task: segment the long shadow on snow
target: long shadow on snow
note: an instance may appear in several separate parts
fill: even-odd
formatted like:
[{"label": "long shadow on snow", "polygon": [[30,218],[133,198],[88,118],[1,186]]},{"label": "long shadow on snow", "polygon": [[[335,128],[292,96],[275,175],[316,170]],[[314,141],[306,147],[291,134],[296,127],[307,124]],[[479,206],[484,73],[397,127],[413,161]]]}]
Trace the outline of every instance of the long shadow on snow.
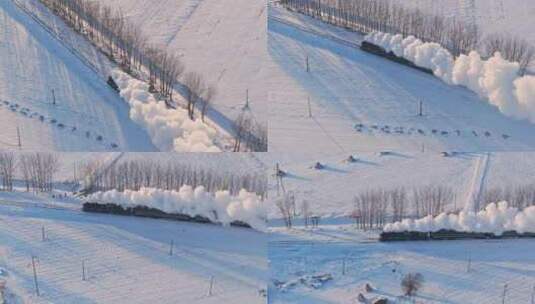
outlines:
[{"label": "long shadow on snow", "polygon": [[[31,257],[35,256],[39,258],[39,250],[23,250],[23,248],[30,248],[35,246],[35,243],[33,244],[27,241],[23,241],[12,236],[4,231],[0,230],[0,238],[4,246],[14,246],[15,250],[14,251],[22,254],[28,256],[28,263],[31,263]],[[56,295],[64,295],[63,299],[64,301],[67,297],[74,303],[86,304],[97,303],[80,295],[73,294],[69,291],[59,288],[48,281],[40,280],[38,282],[41,290],[46,290],[51,291],[42,295],[45,297]],[[8,272],[23,280],[22,286],[29,291],[34,289],[33,276],[31,272],[25,274],[17,269],[8,268]]]},{"label": "long shadow on snow", "polygon": [[[258,281],[265,280],[266,271],[252,261],[245,266],[230,259],[223,259],[221,253],[225,253],[228,257],[235,255],[243,257],[245,255],[255,257],[255,260],[264,259],[267,245],[267,235],[253,230],[242,228],[223,228],[215,225],[178,222],[154,219],[139,218],[100,214],[75,213],[58,210],[51,210],[45,213],[36,209],[26,209],[17,211],[11,211],[9,215],[24,218],[34,218],[67,222],[80,225],[82,223],[114,226],[116,235],[121,234],[119,238],[115,237],[116,241],[121,243],[131,251],[152,261],[182,271],[187,271],[198,275],[201,268],[208,278],[213,273],[211,264],[226,271],[234,272],[235,270],[242,273],[244,269]],[[175,249],[177,253],[176,259],[180,263],[170,263],[168,253],[170,239],[166,236],[175,235]],[[134,236],[160,244],[156,248],[148,245],[140,246],[134,246],[135,241]],[[202,250],[204,254],[198,259],[196,250]],[[257,288],[255,284],[241,280],[244,284]],[[235,280],[237,276],[229,275],[231,279]],[[186,254],[186,259],[180,255],[181,252]],[[181,240],[187,240],[187,244],[181,243]],[[180,234],[184,234],[185,238],[180,238]],[[112,234],[105,236],[112,239]]]},{"label": "long shadow on snow", "polygon": [[[118,127],[121,132],[119,135],[128,135],[127,140],[129,146],[125,147],[126,143],[118,143],[126,150],[132,146],[134,151],[157,151],[147,133],[139,126],[132,121],[129,116],[129,106],[98,77],[93,71],[83,64],[79,60],[54,38],[33,20],[18,10],[11,1],[0,1],[0,8],[15,22],[21,25],[34,40],[41,46],[48,46],[46,49],[46,55],[62,63],[61,67],[69,71],[68,75],[73,78],[76,74],[76,83],[83,83],[86,87],[90,88],[104,100],[105,105],[113,109],[117,119],[123,123],[114,122],[113,126]],[[40,70],[49,74],[50,64],[51,60],[47,60],[47,64],[42,66]],[[55,130],[56,134],[62,130]],[[54,69],[60,69],[57,65]]]},{"label": "long shadow on snow", "polygon": [[[412,95],[417,95],[418,99],[433,104],[433,109],[438,109],[440,113],[446,113],[442,116],[448,120],[448,129],[467,129],[466,124],[477,124],[478,128],[486,130],[492,128],[492,134],[509,134],[516,138],[521,137],[515,143],[515,149],[535,150],[535,137],[532,132],[534,125],[526,121],[521,121],[505,116],[495,107],[482,100],[474,93],[465,88],[450,86],[433,76],[416,71],[367,53],[335,43],[327,39],[303,32],[291,27],[271,20],[268,24],[268,45],[270,54],[280,66],[309,92],[320,97],[318,102],[331,107],[334,102],[340,111],[354,121],[358,121],[353,109],[342,103],[335,90],[334,85],[322,84],[315,75],[313,68],[311,73],[307,73],[304,68],[304,61],[298,62],[295,58],[305,57],[304,52],[297,54],[298,50],[286,49],[277,42],[276,35],[282,35],[305,45],[329,52],[354,63],[369,77],[375,77],[379,84],[385,80],[389,83],[393,83]],[[491,145],[484,143],[480,146],[473,140],[471,144],[475,149],[479,149],[491,147],[495,150],[510,150],[507,145]],[[451,119],[456,117],[463,118],[461,122]],[[325,100],[320,96],[329,96],[330,100]],[[521,140],[524,138],[530,138],[528,142]],[[292,64],[288,64],[288,60],[293,60]],[[287,56],[293,52],[294,56]],[[399,97],[402,103],[403,97]],[[508,140],[512,143],[513,139]],[[473,117],[470,113],[474,113]]]}]

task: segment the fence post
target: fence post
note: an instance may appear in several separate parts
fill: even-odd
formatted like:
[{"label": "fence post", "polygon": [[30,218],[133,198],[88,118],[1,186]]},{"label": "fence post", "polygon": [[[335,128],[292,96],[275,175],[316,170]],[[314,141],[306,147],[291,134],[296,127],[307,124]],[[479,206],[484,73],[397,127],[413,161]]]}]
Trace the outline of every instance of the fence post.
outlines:
[{"label": "fence post", "polygon": [[212,294],[214,284],[214,280],[215,280],[214,276],[211,276],[210,278],[210,282],[208,295],[211,296],[212,296],[213,292]]},{"label": "fence post", "polygon": [[20,132],[20,128],[17,124],[17,130],[16,130],[17,132],[18,146],[20,150],[22,147],[21,136]]},{"label": "fence post", "polygon": [[311,105],[310,96],[308,96],[307,100],[308,106],[308,110],[309,118],[312,118],[312,112]]},{"label": "fence post", "polygon": [[502,304],[505,304],[506,295],[508,286],[508,284],[505,284],[504,287],[502,297]]},{"label": "fence post", "polygon": [[82,281],[86,281],[86,273],[85,264],[85,260],[82,259]]},{"label": "fence post", "polygon": [[40,296],[40,293],[38,283],[37,273],[35,263],[36,256],[32,256],[32,265],[33,273],[35,288],[37,296]]},{"label": "fence post", "polygon": [[471,255],[469,252],[468,261],[467,268],[467,272],[470,272],[471,270],[471,261],[472,263],[471,259]]}]

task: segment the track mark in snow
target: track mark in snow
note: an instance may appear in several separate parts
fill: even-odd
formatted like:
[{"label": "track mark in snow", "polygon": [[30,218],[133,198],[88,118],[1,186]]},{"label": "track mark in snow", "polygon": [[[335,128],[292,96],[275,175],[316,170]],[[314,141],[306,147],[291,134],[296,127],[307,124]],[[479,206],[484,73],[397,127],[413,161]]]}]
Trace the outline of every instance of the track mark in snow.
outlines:
[{"label": "track mark in snow", "polygon": [[466,203],[463,211],[469,211],[478,212],[482,206],[479,205],[481,196],[483,194],[486,177],[488,172],[490,157],[490,153],[486,153],[478,156],[475,164],[472,179],[469,185],[466,198]]}]

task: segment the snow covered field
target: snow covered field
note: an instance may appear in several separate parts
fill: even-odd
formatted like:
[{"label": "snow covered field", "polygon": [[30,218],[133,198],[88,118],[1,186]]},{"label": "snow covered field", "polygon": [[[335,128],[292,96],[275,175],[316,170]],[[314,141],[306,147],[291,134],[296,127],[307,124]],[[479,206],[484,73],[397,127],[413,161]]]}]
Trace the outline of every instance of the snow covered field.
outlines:
[{"label": "snow covered field", "polygon": [[[281,180],[285,191],[292,191],[295,195],[299,206],[303,200],[307,200],[313,213],[327,218],[346,217],[354,211],[354,197],[368,190],[392,190],[403,186],[410,193],[414,189],[422,186],[439,185],[450,188],[456,193],[454,199],[445,209],[451,211],[466,208],[473,211],[474,198],[487,190],[512,186],[522,186],[532,184],[531,178],[535,169],[535,153],[523,152],[464,153],[449,157],[445,157],[438,153],[395,153],[383,156],[378,153],[359,153],[354,155],[356,162],[350,163],[345,161],[349,155],[339,154],[329,157],[322,157],[312,161],[283,161],[278,166],[288,175]],[[277,183],[271,170],[270,181],[270,192],[272,200],[277,197]],[[268,212],[270,219],[282,217],[275,205],[271,204]],[[326,168],[321,170],[313,169],[317,160]]]},{"label": "snow covered field", "polygon": [[[534,250],[535,244],[534,240],[487,240],[423,242],[380,243],[375,240],[377,234],[357,232],[352,226],[340,226],[332,225],[312,230],[296,229],[290,232],[280,229],[273,229],[269,245],[270,274],[269,293],[270,303],[359,303],[357,298],[360,293],[368,300],[387,298],[396,303],[502,303],[505,285],[505,303],[528,303],[532,300],[535,263],[533,256],[528,253]],[[407,273],[421,273],[424,278],[423,288],[413,300],[402,299],[401,280]],[[332,279],[322,284],[312,285],[313,277],[330,275]],[[365,292],[365,284],[370,284],[374,291]]]},{"label": "snow covered field", "polygon": [[1,149],[16,149],[19,145],[17,132],[19,128],[22,149],[28,150],[95,151],[129,150],[134,151],[156,151],[148,135],[128,117],[128,107],[116,93],[112,91],[98,75],[64,47],[32,19],[25,14],[10,1],[1,1],[0,6],[0,90],[0,108],[2,135],[0,145]]},{"label": "snow covered field", "polygon": [[[0,202],[0,268],[6,274],[1,278],[7,281],[7,288],[17,299],[12,303],[146,303],[150,301],[165,303],[230,303],[238,299],[251,303],[266,303],[260,291],[265,289],[267,268],[265,256],[267,236],[249,229],[225,228],[215,226],[113,216],[84,214],[78,211],[48,209],[36,207],[7,206]],[[36,297],[31,264],[32,256],[36,257],[36,265],[40,295]],[[45,230],[45,241],[42,240],[42,226]],[[83,277],[82,262],[85,268],[85,281]],[[214,283],[210,294],[210,281]]]},{"label": "snow covered field", "polygon": [[234,119],[246,103],[246,91],[249,90],[249,101],[256,118],[263,123],[267,122],[268,106],[266,102],[267,92],[265,72],[266,65],[269,64],[266,46],[266,30],[267,10],[265,1],[236,0],[230,4],[224,1],[210,0],[176,0],[154,1],[130,0],[100,1],[114,8],[121,9],[129,20],[140,25],[149,38],[149,42],[177,53],[181,58],[187,69],[199,72],[208,82],[217,86],[217,94],[214,100],[215,111],[211,114],[214,119],[222,124],[229,119]]},{"label": "snow covered field", "polygon": [[[214,107],[208,110],[206,125],[197,121],[193,123],[187,121],[185,114],[167,109],[162,105],[157,109],[149,104],[130,111],[131,101],[124,102],[103,82],[117,67],[83,37],[73,31],[36,0],[13,0],[4,4],[5,15],[25,21],[18,23],[18,31],[6,32],[4,38],[6,51],[5,74],[1,82],[5,86],[9,85],[7,92],[0,96],[5,117],[6,135],[2,137],[2,148],[7,149],[21,148],[30,150],[89,151],[153,151],[157,150],[185,152],[230,150],[230,136],[234,131],[234,120],[242,110],[248,97],[255,119],[263,125],[267,123],[267,110],[263,109],[267,92],[261,84],[260,76],[263,66],[255,64],[267,58],[265,31],[266,8],[257,2],[244,1],[240,4],[248,15],[236,15],[237,10],[229,10],[228,6],[214,1],[201,5],[202,1],[167,1],[146,7],[144,2],[128,4],[126,10],[122,6],[126,3],[118,3],[113,9],[122,9],[128,21],[141,24],[145,35],[151,38],[148,43],[167,49],[185,63],[187,72],[198,72],[217,92],[213,102]],[[13,62],[17,63],[16,68],[30,70],[19,60],[24,57],[39,64],[51,50],[57,51],[57,63],[43,62],[38,74],[33,71],[18,72],[28,79],[13,81],[14,76],[7,74],[15,69]],[[21,40],[19,31],[32,38],[39,36],[33,44],[43,44],[34,52],[17,50],[25,46],[11,42]],[[164,9],[167,13],[157,18],[148,18],[134,15],[141,4],[141,10],[153,17]],[[63,66],[68,66],[73,79],[66,86],[65,72],[58,70]],[[29,83],[40,83],[44,87],[31,90]],[[244,31],[249,27],[259,28],[257,31]],[[178,99],[181,107],[185,107],[185,101]],[[7,22],[5,28],[13,28]],[[182,136],[182,142],[174,142]],[[84,90],[88,85],[91,91]]]},{"label": "snow covered field", "polygon": [[[237,174],[261,172],[263,168],[256,157],[245,153],[236,155],[203,153],[188,154],[164,153],[153,154],[139,153],[59,153],[60,167],[54,176],[53,191],[49,193],[26,192],[20,173],[15,174],[15,192],[0,191],[0,281],[7,282],[6,299],[11,303],[145,303],[152,301],[163,303],[264,303],[267,283],[267,234],[252,229],[206,224],[198,224],[164,220],[86,213],[81,211],[82,203],[89,199],[74,196],[87,179],[83,174],[85,165],[94,164],[97,175],[113,166],[120,167],[127,162],[152,160],[154,164],[170,165],[181,164],[200,171],[212,169],[221,174],[227,172]],[[235,204],[230,215],[242,220],[260,202],[256,195],[243,192],[239,197],[225,197],[225,193],[218,193],[218,203]],[[197,190],[193,201],[193,194],[185,190],[180,192],[181,200],[168,197],[167,203],[181,203],[198,210],[212,202],[211,194]],[[137,194],[131,191],[132,198],[149,202],[165,196],[164,192]],[[36,295],[33,276],[32,255],[35,259],[40,296]],[[115,192],[114,203],[119,195]]]},{"label": "snow covered field", "polygon": [[[270,152],[300,151],[300,159],[309,159],[316,156],[369,151],[393,150],[402,151],[508,151],[531,150],[535,147],[534,125],[528,122],[507,117],[465,88],[447,85],[434,77],[358,50],[353,43],[361,41],[362,37],[355,33],[349,33],[305,16],[290,12],[272,3],[269,8],[268,37],[268,48],[275,65],[270,69],[272,88],[269,95],[270,111]],[[418,116],[419,102],[423,103],[424,116]],[[309,61],[310,72],[306,71],[306,57]],[[309,117],[309,98],[312,116]]]}]

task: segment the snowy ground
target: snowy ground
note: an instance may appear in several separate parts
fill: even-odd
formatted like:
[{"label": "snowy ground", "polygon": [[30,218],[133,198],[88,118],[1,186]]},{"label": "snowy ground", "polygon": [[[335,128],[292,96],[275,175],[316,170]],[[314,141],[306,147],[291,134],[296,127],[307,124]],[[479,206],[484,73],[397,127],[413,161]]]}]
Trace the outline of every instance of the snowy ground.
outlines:
[{"label": "snowy ground", "polygon": [[[15,204],[0,200],[0,268],[4,270],[8,290],[16,296],[18,303],[114,303],[118,301],[132,303],[145,303],[152,300],[161,303],[231,303],[237,299],[249,303],[264,303],[265,299],[260,293],[265,287],[267,269],[266,254],[266,236],[249,229],[224,228],[216,226],[114,216],[86,214],[70,208],[64,210],[41,206]],[[40,298],[35,295],[31,263],[31,256],[36,256]],[[86,268],[86,280],[82,281],[82,260]],[[212,275],[214,279],[212,295],[208,295]],[[46,238],[42,240],[42,226],[45,230]],[[168,254],[173,241],[173,255]]]},{"label": "snowy ground", "polygon": [[[535,148],[534,125],[527,122],[508,118],[465,88],[450,86],[434,77],[361,51],[355,48],[354,44],[362,39],[358,34],[346,32],[307,17],[289,12],[272,3],[269,8],[268,37],[268,48],[274,65],[269,68],[270,140],[270,151],[280,153],[290,151],[300,152],[299,157],[303,160],[326,155],[355,153],[359,151],[395,150],[400,151],[508,151],[531,150]],[[424,116],[418,117],[418,103],[422,101]],[[306,59],[308,55],[310,72],[306,72]],[[310,99],[312,117],[309,117],[308,99]],[[396,132],[386,132],[381,129],[388,127]],[[357,131],[355,125],[363,124]],[[503,134],[511,137],[505,140]]]},{"label": "snowy ground", "polygon": [[[383,157],[376,153],[360,153],[353,155],[358,161],[354,163],[344,162],[349,155],[339,154],[329,157],[318,158],[312,162],[307,160],[280,162],[280,168],[288,174],[282,179],[285,190],[294,192],[299,206],[304,199],[310,204],[312,212],[327,218],[344,217],[350,215],[354,208],[353,197],[367,190],[391,190],[403,186],[410,194],[413,188],[431,185],[439,185],[451,188],[456,193],[455,200],[445,207],[450,210],[456,210],[471,206],[474,197],[486,190],[498,187],[530,185],[535,167],[535,153],[524,152],[463,153],[450,157],[444,157],[438,153],[395,153]],[[277,198],[277,182],[270,171],[270,194],[272,199]],[[269,210],[270,218],[280,218],[280,213],[272,203]],[[315,161],[319,161],[326,167],[322,170],[314,170]]]},{"label": "snowy ground", "polygon": [[[141,218],[85,213],[80,210],[84,200],[74,196],[72,192],[80,190],[78,182],[83,181],[82,168],[84,164],[97,163],[102,169],[124,161],[148,159],[165,163],[178,163],[195,168],[202,168],[238,174],[263,170],[263,166],[254,154],[168,153],[149,154],[145,153],[57,153],[61,168],[55,176],[54,189],[51,193],[38,193],[26,192],[20,177],[15,175],[15,192],[0,192],[0,281],[7,281],[7,303],[146,303],[151,300],[160,303],[264,303],[267,283],[267,235],[251,229]],[[35,256],[40,296],[36,296],[31,263],[31,256]],[[86,281],[83,280],[82,262],[86,269]],[[209,291],[211,280],[213,284],[211,296]],[[42,239],[43,226],[46,237]]]},{"label": "snowy ground", "polygon": [[[535,275],[535,260],[529,252],[534,251],[535,240],[496,240],[490,241],[478,240],[460,241],[381,243],[376,241],[377,234],[357,232],[350,226],[322,226],[315,230],[296,229],[290,232],[283,229],[274,229],[269,241],[270,279],[268,295],[271,303],[358,303],[357,298],[360,292],[368,299],[384,297],[394,300],[401,295],[400,281],[405,274],[419,272],[424,276],[425,281],[423,289],[415,299],[417,303],[501,303],[506,283],[505,303],[528,303],[532,298]],[[332,279],[316,288],[310,287],[311,276],[331,274]],[[364,284],[369,284],[374,288],[374,292],[365,292]],[[304,283],[291,284],[281,285],[290,282],[299,282],[301,278]],[[398,299],[398,303],[414,303]]]},{"label": "snowy ground", "polygon": [[[0,82],[0,109],[2,133],[0,147],[4,149],[18,149],[17,127],[19,129],[22,149],[27,150],[94,151],[128,150],[135,151],[152,151],[156,150],[147,134],[128,117],[128,107],[121,98],[106,85],[95,72],[55,39],[32,19],[25,14],[11,1],[3,1],[0,5]],[[53,106],[53,93],[57,104]],[[113,148],[114,143],[118,148]]]},{"label": "snowy ground", "polygon": [[[5,32],[4,43],[8,56],[4,56],[5,66],[0,65],[5,74],[0,81],[8,89],[0,96],[2,116],[5,116],[6,133],[1,139],[1,148],[14,149],[19,147],[18,132],[22,140],[22,149],[31,150],[88,151],[153,151],[163,148],[152,144],[163,131],[145,130],[129,119],[129,107],[104,83],[115,66],[83,37],[73,32],[36,0],[11,0],[3,5],[4,14],[10,18],[5,25],[16,30]],[[249,90],[249,102],[256,118],[264,124],[267,120],[265,107],[266,93],[260,77],[263,65],[256,62],[268,59],[265,40],[266,8],[258,2],[243,1],[240,5],[247,14],[242,14],[217,1],[168,1],[148,4],[139,1],[122,10],[132,22],[140,22],[151,43],[176,51],[186,64],[188,71],[200,72],[209,83],[218,87],[213,109],[208,111],[207,124],[217,129],[217,145],[221,148],[227,148],[233,131],[233,120],[246,103],[246,91]],[[39,67],[38,74],[20,63],[20,58],[27,58]],[[14,4],[24,7],[35,16],[30,17]],[[21,80],[13,81],[12,71],[17,71]],[[177,118],[171,113],[165,114],[163,119],[171,120]],[[47,57],[55,57],[57,62],[43,62]],[[119,9],[126,4],[122,3],[112,3]],[[33,83],[43,84],[35,90]],[[52,107],[53,93],[57,103]],[[174,127],[181,124],[170,122]],[[248,28],[259,28],[249,32]],[[169,13],[161,15],[162,10]],[[52,51],[58,53],[51,56]]]},{"label": "snowy ground", "polygon": [[246,90],[249,90],[250,105],[257,119],[267,123],[268,104],[266,103],[267,89],[265,85],[266,78],[264,71],[268,61],[266,46],[266,30],[267,10],[265,1],[236,0],[231,3],[214,0],[176,0],[154,1],[130,0],[100,1],[121,10],[130,21],[141,25],[144,32],[155,45],[159,45],[179,54],[187,69],[198,72],[209,82],[217,86],[217,95],[214,100],[215,111],[211,113],[213,118],[223,125],[227,119],[234,119],[246,103]]}]

